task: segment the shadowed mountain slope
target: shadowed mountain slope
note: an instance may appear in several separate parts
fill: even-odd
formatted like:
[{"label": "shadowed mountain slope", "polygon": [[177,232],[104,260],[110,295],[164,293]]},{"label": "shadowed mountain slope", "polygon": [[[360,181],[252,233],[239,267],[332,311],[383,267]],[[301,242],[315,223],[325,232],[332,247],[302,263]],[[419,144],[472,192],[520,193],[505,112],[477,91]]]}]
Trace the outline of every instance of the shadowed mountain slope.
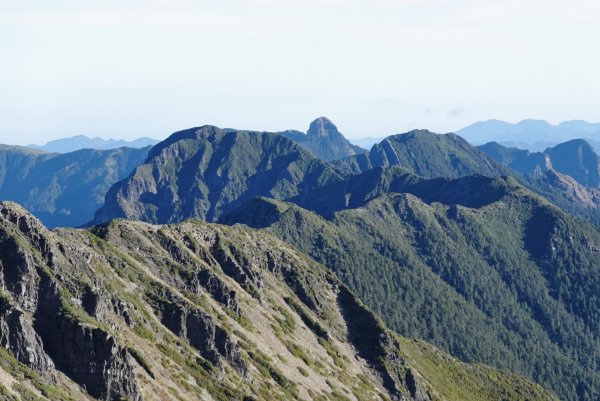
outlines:
[{"label": "shadowed mountain slope", "polygon": [[510,179],[502,178],[469,177],[447,181],[421,179],[403,175],[398,178],[399,187],[388,187],[403,193],[373,192],[373,196],[353,192],[351,186],[337,189],[339,199],[351,198],[350,209],[327,210],[327,219],[294,205],[263,198],[253,200],[225,220],[229,224],[242,223],[268,231],[329,267],[378,314],[401,335],[426,339],[464,360],[482,362],[525,375],[552,389],[564,400],[596,400],[600,395],[600,377],[596,357],[600,351],[600,304],[596,295],[600,290],[600,233],[592,227],[567,215]]},{"label": "shadowed mountain slope", "polygon": [[86,149],[64,154],[40,152],[23,147],[0,145],[0,199],[15,201],[25,206],[48,226],[79,226],[89,221],[94,216],[94,212],[103,204],[105,195],[112,184],[128,176],[135,167],[144,161],[150,148],[148,147],[142,149],[124,148],[105,150]]},{"label": "shadowed mountain slope", "polygon": [[305,196],[313,189],[342,178],[339,170],[315,157],[289,139],[277,134],[245,131],[224,130],[211,126],[205,126],[176,133],[152,148],[145,163],[137,167],[130,177],[116,184],[107,192],[105,205],[96,213],[94,224],[120,217],[157,223],[177,222],[190,218],[199,218],[214,222],[224,213],[230,212],[253,196],[267,196],[280,199]]}]

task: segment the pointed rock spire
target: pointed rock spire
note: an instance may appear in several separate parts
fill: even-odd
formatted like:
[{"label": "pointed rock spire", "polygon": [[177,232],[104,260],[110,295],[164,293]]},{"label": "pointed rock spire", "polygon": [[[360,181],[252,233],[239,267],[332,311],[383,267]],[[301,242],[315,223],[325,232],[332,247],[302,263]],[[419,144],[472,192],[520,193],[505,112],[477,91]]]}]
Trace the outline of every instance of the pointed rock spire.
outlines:
[{"label": "pointed rock spire", "polygon": [[324,117],[319,117],[311,123],[307,134],[309,138],[319,138],[328,137],[332,134],[341,135],[337,128],[328,118]]}]

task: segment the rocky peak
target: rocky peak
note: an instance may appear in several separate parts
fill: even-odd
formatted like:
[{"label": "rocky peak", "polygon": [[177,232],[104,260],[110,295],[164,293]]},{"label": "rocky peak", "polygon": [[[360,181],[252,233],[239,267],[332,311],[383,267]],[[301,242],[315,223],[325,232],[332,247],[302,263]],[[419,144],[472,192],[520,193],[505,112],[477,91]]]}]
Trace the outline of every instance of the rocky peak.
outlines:
[{"label": "rocky peak", "polygon": [[421,136],[434,136],[438,134],[436,134],[426,129],[414,129],[412,130],[402,134],[394,135],[393,138],[415,138]]},{"label": "rocky peak", "polygon": [[149,152],[147,160],[149,160],[157,156],[166,148],[178,142],[185,140],[205,140],[218,135],[222,136],[225,133],[231,130],[223,130],[215,126],[209,125],[203,125],[205,126],[195,127],[175,132],[167,138],[156,145]]},{"label": "rocky peak", "polygon": [[0,204],[0,219],[4,220],[11,225],[12,225],[32,242],[41,247],[44,255],[48,253],[47,239],[45,237],[47,230],[38,219],[33,216],[30,212],[18,204],[10,201],[2,201]]},{"label": "rocky peak", "polygon": [[574,139],[557,145],[551,150],[556,152],[563,151],[576,151],[586,155],[591,154],[597,155],[596,154],[593,148],[586,140],[582,139]]},{"label": "rocky peak", "polygon": [[327,161],[331,161],[341,159],[366,152],[366,150],[352,144],[340,133],[335,125],[330,120],[325,117],[319,117],[311,123],[306,134],[296,131],[288,131],[280,132],[280,135],[284,136],[296,142],[305,149],[321,159]]},{"label": "rocky peak", "polygon": [[41,227],[41,223],[36,219],[24,208],[18,204],[14,202],[10,201],[0,201],[0,217],[18,226],[25,228],[25,226],[29,227],[36,226]]},{"label": "rocky peak", "polygon": [[319,117],[310,124],[307,134],[309,138],[320,138],[329,137],[333,135],[341,135],[337,128],[328,118],[324,117]]}]

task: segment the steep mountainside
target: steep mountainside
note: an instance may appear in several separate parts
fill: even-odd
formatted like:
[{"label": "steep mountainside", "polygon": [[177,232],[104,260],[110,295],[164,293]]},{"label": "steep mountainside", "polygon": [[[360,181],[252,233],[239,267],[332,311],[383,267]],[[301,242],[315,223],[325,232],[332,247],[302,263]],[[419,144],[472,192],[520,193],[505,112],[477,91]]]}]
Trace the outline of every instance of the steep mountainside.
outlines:
[{"label": "steep mountainside", "polygon": [[[497,146],[485,147],[489,151],[495,149],[490,156],[471,145],[457,135],[451,134],[435,134],[428,131],[420,130],[390,137],[373,147],[369,153],[334,162],[334,164],[351,174],[362,173],[368,174],[368,170],[376,167],[399,166],[409,171],[427,178],[449,177],[454,178],[477,174],[491,177],[502,176],[511,176],[532,191],[545,197],[567,212],[585,219],[600,226],[600,205],[589,201],[597,199],[596,191],[582,188],[567,177],[549,169],[535,174],[529,175],[503,165],[513,157],[520,157],[521,153],[517,152],[512,156]],[[577,170],[564,159],[560,157],[559,165],[569,171]],[[534,158],[528,164],[540,162]],[[589,155],[584,160],[590,160]],[[593,172],[587,175],[593,176]],[[572,181],[575,185],[569,185]]]},{"label": "steep mountainside", "polygon": [[175,222],[195,217],[214,222],[223,213],[227,213],[254,196],[267,196],[279,199],[287,199],[306,194],[312,189],[341,178],[338,170],[307,152],[291,140],[278,134],[220,129],[212,126],[204,126],[175,133],[152,149],[145,163],[136,168],[130,177],[114,185],[107,193],[105,205],[95,214],[94,225],[118,217],[157,223]]},{"label": "steep mountainside", "polygon": [[158,226],[119,220],[88,230],[62,229],[51,232],[15,203],[0,203],[0,377],[0,396],[6,400],[239,400],[445,400],[555,400],[548,392],[518,377],[478,365],[466,365],[423,342],[401,338],[387,330],[330,272],[272,237],[248,229],[224,227],[191,221],[174,226]]},{"label": "steep mountainside", "polygon": [[111,139],[105,139],[98,137],[91,138],[83,135],[78,135],[72,137],[53,140],[41,146],[32,144],[27,146],[29,148],[48,152],[61,153],[66,153],[76,151],[82,149],[114,149],[122,147],[141,148],[154,145],[159,142],[158,140],[146,137],[139,138],[131,141]]},{"label": "steep mountainside", "polygon": [[[525,375],[552,389],[564,400],[592,401],[600,398],[600,372],[596,356],[600,351],[600,303],[597,295],[600,291],[600,232],[570,217],[510,179],[473,177],[442,181],[438,180],[424,181],[403,176],[401,180],[405,192],[359,197],[352,201],[351,208],[333,213],[326,219],[292,204],[262,198],[253,200],[226,220],[230,224],[238,222],[267,230],[330,268],[393,328],[403,335],[425,339],[466,360],[482,362]],[[336,189],[338,198],[355,198],[356,192],[350,187]]]},{"label": "steep mountainside", "polygon": [[435,202],[456,203],[471,207],[477,207],[497,200],[504,196],[506,192],[519,186],[513,178],[499,179],[478,175],[474,175],[451,179],[442,178],[426,179],[409,172],[399,167],[382,168],[378,167],[361,174],[323,186],[313,191],[310,197],[300,198],[291,200],[304,208],[315,212],[323,216],[328,216],[334,212],[350,208],[360,207],[370,200],[387,193],[409,193],[419,197],[428,203]]},{"label": "steep mountainside", "polygon": [[[596,188],[587,187],[580,184],[571,177],[567,175],[559,173],[552,169],[548,169],[543,176],[543,180],[536,181],[543,185],[547,185],[554,190],[559,191],[565,199],[569,200],[571,205],[577,205],[579,209],[584,208],[590,210],[594,210],[600,208],[600,189]],[[594,213],[589,215],[590,216],[590,220],[598,225],[598,221],[594,218],[598,216]]]},{"label": "steep mountainside", "polygon": [[585,138],[586,142],[588,142],[593,148],[596,153],[600,153],[600,132],[597,133],[597,134],[592,137],[589,137]]},{"label": "steep mountainside", "polygon": [[378,144],[374,145],[368,153],[355,156],[335,162],[337,166],[354,173],[364,172],[375,167],[401,166],[423,177],[449,177],[453,178],[473,174],[479,174],[493,176],[505,174],[508,170],[499,165],[455,134],[437,134],[424,130],[417,130],[402,134],[390,136]]},{"label": "steep mountainside", "polygon": [[79,226],[91,220],[96,210],[103,204],[105,195],[112,184],[128,176],[134,168],[145,160],[150,147],[141,149],[123,148],[108,150],[96,150],[88,149],[62,154],[35,151],[24,147],[0,145],[0,200],[11,200],[20,203],[42,220],[47,226]]},{"label": "steep mountainside", "polygon": [[312,122],[306,134],[298,131],[286,131],[279,133],[293,140],[314,155],[326,161],[332,161],[359,154],[365,153],[366,150],[351,143],[340,133],[335,125],[328,119],[324,117],[320,117]]},{"label": "steep mountainside", "polygon": [[531,152],[515,148],[507,148],[497,143],[493,142],[479,147],[480,150],[498,162],[524,174],[532,175],[548,169],[553,169],[560,173],[570,176],[582,185],[590,187],[600,187],[600,160],[590,144],[586,140],[577,139],[560,144],[541,152]]}]

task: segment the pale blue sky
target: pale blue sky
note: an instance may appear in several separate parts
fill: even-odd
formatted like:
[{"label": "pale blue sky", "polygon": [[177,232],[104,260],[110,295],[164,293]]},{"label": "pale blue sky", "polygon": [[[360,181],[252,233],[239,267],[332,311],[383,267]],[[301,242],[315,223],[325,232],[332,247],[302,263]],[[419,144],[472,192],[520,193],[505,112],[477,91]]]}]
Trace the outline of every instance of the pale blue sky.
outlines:
[{"label": "pale blue sky", "polygon": [[162,139],[173,131],[203,124],[262,130],[307,129],[309,122],[320,115],[329,116],[348,137],[383,136],[422,127],[444,132],[458,129],[474,121],[495,118],[515,122],[524,118],[542,118],[554,123],[572,119],[600,120],[600,2],[587,0],[561,1],[508,0],[504,1],[384,0],[306,0],[297,2],[277,0],[204,1],[167,0],[133,1],[0,0],[0,143],[43,143],[54,138],[81,134],[132,139],[143,135]]}]

